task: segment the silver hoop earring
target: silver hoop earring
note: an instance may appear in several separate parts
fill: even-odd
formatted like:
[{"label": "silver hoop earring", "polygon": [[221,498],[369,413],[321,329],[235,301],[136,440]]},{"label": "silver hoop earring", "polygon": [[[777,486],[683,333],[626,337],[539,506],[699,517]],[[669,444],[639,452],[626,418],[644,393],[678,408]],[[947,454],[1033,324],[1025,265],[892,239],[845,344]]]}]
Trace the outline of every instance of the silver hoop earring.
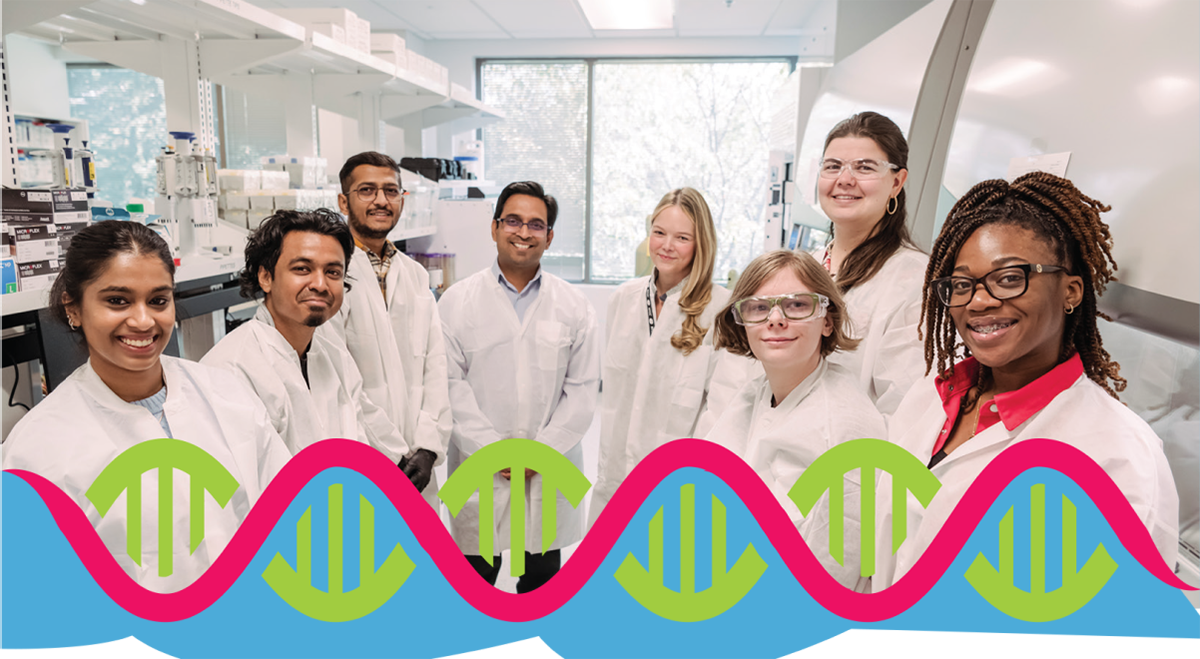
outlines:
[{"label": "silver hoop earring", "polygon": [[888,202],[887,213],[890,215],[895,213],[898,208],[898,197],[891,197]]},{"label": "silver hoop earring", "polygon": [[75,331],[80,327],[75,324],[74,320],[68,316],[67,323],[71,331]]}]

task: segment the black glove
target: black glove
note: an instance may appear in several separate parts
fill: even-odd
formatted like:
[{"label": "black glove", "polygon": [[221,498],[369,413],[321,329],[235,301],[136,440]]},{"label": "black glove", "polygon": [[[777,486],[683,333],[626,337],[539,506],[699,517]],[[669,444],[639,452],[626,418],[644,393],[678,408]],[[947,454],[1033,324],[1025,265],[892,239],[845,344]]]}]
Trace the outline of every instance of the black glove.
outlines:
[{"label": "black glove", "polygon": [[410,480],[419,492],[423,491],[430,481],[436,459],[436,454],[426,449],[420,449],[410,458],[404,457],[397,465]]}]

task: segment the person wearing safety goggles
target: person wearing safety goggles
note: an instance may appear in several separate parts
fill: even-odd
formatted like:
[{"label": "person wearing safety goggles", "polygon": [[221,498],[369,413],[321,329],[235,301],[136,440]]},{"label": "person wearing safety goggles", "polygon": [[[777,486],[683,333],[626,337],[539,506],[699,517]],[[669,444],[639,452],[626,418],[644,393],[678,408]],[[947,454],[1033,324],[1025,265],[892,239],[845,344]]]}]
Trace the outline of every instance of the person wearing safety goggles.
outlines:
[{"label": "person wearing safety goggles", "polygon": [[827,136],[818,176],[818,199],[822,210],[831,222],[831,241],[822,252],[814,254],[836,280],[854,327],[851,335],[862,340],[856,351],[831,355],[830,360],[844,366],[859,378],[860,386],[888,419],[910,387],[922,377],[922,347],[917,329],[921,305],[921,287],[928,259],[912,242],[907,224],[905,184],[907,177],[908,144],[897,125],[885,116],[867,110],[838,123]]},{"label": "person wearing safety goggles", "polygon": [[836,352],[854,350],[859,342],[848,335],[849,322],[841,294],[825,269],[809,254],[780,250],[757,257],[738,280],[729,303],[716,318],[716,345],[735,354],[756,358],[764,373],[746,384],[726,407],[705,438],[725,446],[745,460],[771,490],[813,552],[835,579],[850,589],[865,590],[868,582],[860,577],[860,470],[849,470],[844,476],[844,559],[840,564],[829,553],[829,494],[825,495],[805,517],[786,494],[808,467],[827,450],[840,443],[861,438],[885,439],[885,422],[852,373],[827,358]]}]

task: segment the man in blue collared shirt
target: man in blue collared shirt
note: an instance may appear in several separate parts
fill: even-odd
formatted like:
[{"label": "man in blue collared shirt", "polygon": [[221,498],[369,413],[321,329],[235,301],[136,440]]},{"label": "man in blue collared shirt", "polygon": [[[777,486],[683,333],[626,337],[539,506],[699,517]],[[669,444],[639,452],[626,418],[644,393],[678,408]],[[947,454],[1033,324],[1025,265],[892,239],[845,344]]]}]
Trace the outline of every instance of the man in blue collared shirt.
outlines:
[{"label": "man in blue collared shirt", "polygon": [[[521,182],[508,185],[499,197],[490,233],[497,246],[497,259],[491,267],[454,284],[443,295],[438,307],[445,335],[453,426],[447,460],[451,473],[472,454],[487,445],[510,438],[528,438],[558,450],[583,471],[581,439],[592,421],[598,397],[600,366],[596,316],[590,304],[576,288],[540,268],[540,258],[552,241],[557,204],[536,182]],[[560,549],[582,538],[582,514],[552,488],[543,492],[541,475],[527,469],[525,474],[512,474],[507,468],[494,475],[492,528],[482,528],[482,536],[492,536],[492,550],[481,556],[478,498],[473,497],[453,519],[452,528],[457,544],[477,571],[494,586],[501,566],[499,553],[510,546],[510,517],[513,506],[524,507],[528,521],[523,546],[510,547],[515,553],[524,550],[525,569],[517,584],[517,592],[528,592],[547,582],[560,568]],[[555,536],[547,551],[542,552],[542,497],[555,499]],[[525,501],[511,500],[512,478],[525,480]]]}]

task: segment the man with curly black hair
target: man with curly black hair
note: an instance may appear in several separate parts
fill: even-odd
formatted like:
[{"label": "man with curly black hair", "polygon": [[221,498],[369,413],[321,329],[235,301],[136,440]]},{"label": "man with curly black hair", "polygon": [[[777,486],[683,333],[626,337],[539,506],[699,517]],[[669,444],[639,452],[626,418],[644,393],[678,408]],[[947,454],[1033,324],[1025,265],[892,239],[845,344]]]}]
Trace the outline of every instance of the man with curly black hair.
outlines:
[{"label": "man with curly black hair", "polygon": [[355,246],[347,224],[333,211],[320,209],[310,212],[282,210],[267,219],[249,236],[245,250],[246,265],[240,276],[242,296],[263,301],[254,318],[227,335],[203,358],[202,363],[230,369],[246,381],[263,401],[275,427],[293,454],[316,442],[327,438],[348,438],[371,444],[396,463],[410,450],[398,429],[363,392],[362,378],[352,358],[336,335],[321,327],[339,311],[350,284],[345,281],[346,265]]}]

